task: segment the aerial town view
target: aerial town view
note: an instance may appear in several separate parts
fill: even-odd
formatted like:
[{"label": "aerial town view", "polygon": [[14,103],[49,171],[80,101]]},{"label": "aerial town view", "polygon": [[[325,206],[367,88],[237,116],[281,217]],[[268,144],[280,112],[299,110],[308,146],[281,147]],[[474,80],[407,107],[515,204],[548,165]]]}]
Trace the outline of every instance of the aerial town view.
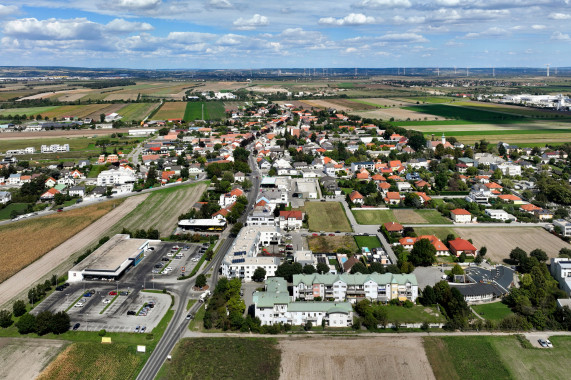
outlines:
[{"label": "aerial town view", "polygon": [[571,345],[571,4],[568,0],[526,1],[431,0],[268,1],[263,4],[234,0],[2,0],[0,12],[0,380],[167,380],[171,379],[372,380],[568,379]]}]

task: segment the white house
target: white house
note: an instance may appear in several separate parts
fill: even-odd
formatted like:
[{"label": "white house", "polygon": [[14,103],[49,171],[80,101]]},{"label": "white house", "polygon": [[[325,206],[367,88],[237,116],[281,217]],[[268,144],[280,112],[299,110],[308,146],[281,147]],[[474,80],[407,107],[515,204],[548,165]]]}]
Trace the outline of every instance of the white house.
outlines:
[{"label": "white house", "polygon": [[551,273],[555,279],[559,282],[561,289],[565,291],[571,297],[571,259],[565,258],[552,258],[550,268]]},{"label": "white house", "polygon": [[500,209],[486,209],[485,212],[488,216],[494,219],[496,219],[504,221],[508,220],[517,221],[516,217],[508,213],[504,210]]},{"label": "white house", "polygon": [[6,191],[0,191],[0,203],[5,204],[11,201],[11,193]]},{"label": "white house", "polygon": [[283,230],[297,230],[302,227],[303,217],[303,213],[300,211],[280,211],[279,220],[279,227]]},{"label": "white house", "polygon": [[560,228],[563,235],[564,236],[571,236],[571,222],[568,221],[563,219],[556,219],[558,220],[553,220],[553,225]]},{"label": "white house", "polygon": [[472,216],[470,212],[466,210],[462,209],[453,209],[455,210],[451,210],[451,216],[452,220],[456,223],[471,223],[472,219]]},{"label": "white house", "polygon": [[57,144],[54,144],[50,145],[41,145],[41,153],[50,153],[65,152],[69,152],[69,144],[61,144],[63,145]]},{"label": "white house", "polygon": [[68,194],[71,196],[75,196],[82,197],[85,195],[85,187],[83,186],[73,186],[68,190]]},{"label": "white house", "polygon": [[100,172],[97,178],[97,186],[111,186],[119,184],[119,185],[127,183],[135,183],[137,179],[133,171],[129,169],[123,167],[119,167],[119,169],[113,169],[107,170]]}]

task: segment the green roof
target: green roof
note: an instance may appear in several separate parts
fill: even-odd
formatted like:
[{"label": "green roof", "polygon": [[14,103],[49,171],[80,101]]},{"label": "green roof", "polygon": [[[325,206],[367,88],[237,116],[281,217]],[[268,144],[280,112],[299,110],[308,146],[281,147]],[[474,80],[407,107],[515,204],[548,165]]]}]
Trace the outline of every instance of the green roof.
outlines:
[{"label": "green roof", "polygon": [[56,185],[52,187],[60,192],[66,188],[66,185],[62,184],[56,184]]},{"label": "green roof", "polygon": [[352,307],[351,303],[347,302],[341,302],[337,303],[331,302],[291,302],[288,307],[288,311],[295,312],[315,312],[340,313],[344,313],[348,314],[352,311]]},{"label": "green roof", "polygon": [[358,273],[354,274],[345,273],[341,274],[298,274],[293,276],[293,284],[296,285],[303,283],[307,285],[318,284],[332,285],[336,282],[341,281],[349,285],[361,285],[368,281],[372,281],[378,284],[396,284],[403,285],[407,283],[411,283],[411,285],[418,285],[416,277],[414,274],[394,274],[390,273],[380,274],[376,273],[368,274],[362,274]]},{"label": "green roof", "polygon": [[268,292],[281,293],[288,293],[287,287],[287,283],[284,278],[280,277],[271,277],[266,280],[266,291]]},{"label": "green roof", "polygon": [[256,291],[253,296],[253,302],[259,307],[272,307],[276,304],[289,304],[291,300],[288,293],[278,293],[262,292]]}]

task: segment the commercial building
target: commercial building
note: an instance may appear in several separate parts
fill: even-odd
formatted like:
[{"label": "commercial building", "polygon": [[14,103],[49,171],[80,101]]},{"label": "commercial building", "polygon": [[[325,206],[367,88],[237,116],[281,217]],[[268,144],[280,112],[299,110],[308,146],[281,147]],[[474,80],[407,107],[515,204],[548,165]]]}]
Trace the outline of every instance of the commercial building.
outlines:
[{"label": "commercial building", "polygon": [[565,258],[552,258],[550,268],[551,273],[555,279],[559,282],[561,289],[565,291],[567,295],[571,296],[571,259]]},{"label": "commercial building", "polygon": [[221,267],[221,271],[222,275],[228,278],[240,278],[246,282],[250,282],[255,271],[259,267],[266,269],[266,278],[274,276],[280,262],[280,258],[266,256],[262,257],[258,255],[262,247],[272,244],[278,244],[281,240],[281,234],[276,226],[245,226],[240,232],[224,258]]},{"label": "commercial building", "polygon": [[505,210],[501,209],[486,209],[485,212],[488,216],[494,219],[496,219],[504,221],[508,220],[517,221],[516,217],[506,212]]},{"label": "commercial building", "polygon": [[139,129],[130,129],[129,132],[129,136],[147,136],[156,133],[157,130],[152,128],[143,128]]},{"label": "commercial building", "polygon": [[188,231],[212,231],[216,232],[218,231],[222,231],[226,228],[227,224],[226,220],[223,218],[213,218],[209,219],[183,219],[178,222],[178,227],[183,230]]},{"label": "commercial building", "polygon": [[135,183],[137,179],[133,170],[123,167],[119,167],[119,169],[113,169],[107,170],[100,172],[97,178],[97,186],[107,186],[122,185],[128,183]]},{"label": "commercial building", "polygon": [[129,235],[125,234],[117,234],[82,261],[71,269],[68,273],[68,282],[78,282],[87,279],[104,279],[115,280],[122,276],[127,269],[138,264],[145,256],[145,252],[149,247],[150,240],[144,239],[131,239]]},{"label": "commercial building", "polygon": [[293,276],[293,298],[301,300],[313,300],[319,297],[324,300],[344,301],[357,302],[362,299],[368,299],[374,301],[388,302],[393,299],[397,299],[401,301],[410,300],[408,301],[415,302],[418,296],[418,283],[415,275],[411,274],[394,274],[390,273],[382,274],[375,273],[369,274],[351,274],[346,273],[337,275],[329,274],[310,274],[312,275],[301,274]]},{"label": "commercial building", "polygon": [[563,236],[571,236],[571,222],[568,221],[563,219],[558,219],[553,221],[554,228],[555,227],[559,227],[561,230],[561,234],[563,234]]},{"label": "commercial building", "polygon": [[282,278],[268,278],[266,282],[265,292],[258,291],[254,293],[253,300],[255,307],[255,316],[259,318],[262,325],[271,325],[281,323],[295,325],[305,325],[308,321],[315,325],[323,325],[331,327],[346,327],[351,325],[353,320],[353,312],[352,305],[348,302],[292,302],[291,298],[287,290],[287,282]]},{"label": "commercial building", "polygon": [[65,152],[69,152],[69,144],[65,144],[59,145],[61,144],[54,144],[50,145],[41,145],[41,153],[50,153]]}]

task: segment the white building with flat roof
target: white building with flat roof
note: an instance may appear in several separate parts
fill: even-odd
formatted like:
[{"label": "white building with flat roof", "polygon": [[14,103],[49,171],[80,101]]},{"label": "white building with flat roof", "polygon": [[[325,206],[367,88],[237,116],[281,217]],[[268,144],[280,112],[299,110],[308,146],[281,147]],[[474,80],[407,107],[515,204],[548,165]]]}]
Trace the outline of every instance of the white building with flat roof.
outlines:
[{"label": "white building with flat roof", "polygon": [[571,259],[567,258],[552,258],[550,268],[551,273],[555,279],[559,282],[561,289],[565,291],[567,295],[571,296]]},{"label": "white building with flat roof", "polygon": [[113,169],[107,170],[100,172],[97,178],[97,186],[107,186],[122,185],[128,183],[135,183],[137,179],[133,170],[122,167],[119,167],[119,169]]},{"label": "white building with flat roof", "polygon": [[557,219],[552,222],[555,227],[559,227],[563,236],[571,236],[571,222],[568,221],[563,219]]}]

